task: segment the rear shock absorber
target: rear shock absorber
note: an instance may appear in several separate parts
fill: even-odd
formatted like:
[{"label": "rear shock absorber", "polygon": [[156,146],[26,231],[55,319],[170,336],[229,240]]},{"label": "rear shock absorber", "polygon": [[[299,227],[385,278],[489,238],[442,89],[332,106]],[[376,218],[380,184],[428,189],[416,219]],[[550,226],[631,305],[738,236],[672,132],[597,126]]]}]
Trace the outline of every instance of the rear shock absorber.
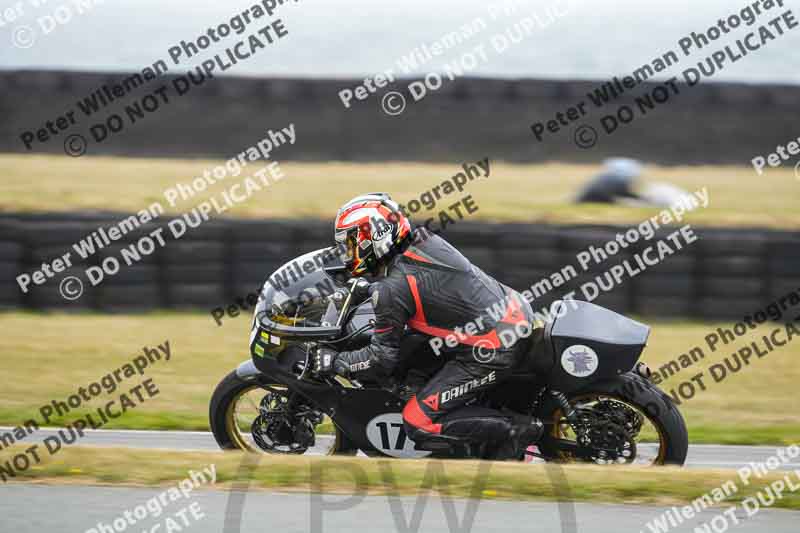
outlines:
[{"label": "rear shock absorber", "polygon": [[568,401],[566,395],[559,391],[551,390],[550,393],[558,403],[565,417],[571,426],[578,422],[577,417],[575,411]]}]

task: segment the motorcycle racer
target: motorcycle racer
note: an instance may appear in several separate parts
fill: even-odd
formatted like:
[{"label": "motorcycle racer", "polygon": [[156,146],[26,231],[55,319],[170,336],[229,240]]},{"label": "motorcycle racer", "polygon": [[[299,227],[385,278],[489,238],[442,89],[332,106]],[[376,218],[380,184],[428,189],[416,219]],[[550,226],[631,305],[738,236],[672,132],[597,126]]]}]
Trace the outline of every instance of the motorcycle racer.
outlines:
[{"label": "motorcycle racer", "polygon": [[[383,380],[391,376],[400,363],[400,345],[408,329],[433,337],[456,337],[458,345],[445,349],[446,363],[405,405],[403,417],[406,433],[423,450],[439,441],[454,441],[487,445],[486,457],[501,459],[519,459],[527,446],[541,438],[543,426],[539,419],[474,405],[478,395],[500,385],[529,350],[529,341],[523,338],[508,346],[500,341],[502,331],[533,320],[532,308],[516,291],[500,283],[469,262],[460,252],[438,235],[426,234],[421,238],[393,200],[386,193],[371,193],[351,199],[338,212],[335,222],[335,240],[344,249],[344,265],[354,277],[370,275],[376,279],[369,289],[375,313],[374,331],[370,344],[360,349],[341,353],[324,347],[318,349],[314,362],[315,371],[321,375],[337,374],[348,377],[367,375]],[[499,302],[505,305],[504,314],[498,319],[486,311]],[[479,331],[464,334],[459,327],[468,323],[478,324]]]}]

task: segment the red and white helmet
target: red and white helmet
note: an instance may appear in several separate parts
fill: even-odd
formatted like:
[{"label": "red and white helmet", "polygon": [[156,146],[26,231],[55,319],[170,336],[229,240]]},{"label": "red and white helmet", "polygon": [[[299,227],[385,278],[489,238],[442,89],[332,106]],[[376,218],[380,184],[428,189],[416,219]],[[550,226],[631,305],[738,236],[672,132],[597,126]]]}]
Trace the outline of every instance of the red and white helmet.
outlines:
[{"label": "red and white helmet", "polygon": [[335,222],[335,240],[343,249],[345,266],[353,276],[360,276],[373,270],[378,266],[400,252],[411,233],[410,223],[401,211],[399,205],[385,193],[369,193],[352,199],[339,209]]}]

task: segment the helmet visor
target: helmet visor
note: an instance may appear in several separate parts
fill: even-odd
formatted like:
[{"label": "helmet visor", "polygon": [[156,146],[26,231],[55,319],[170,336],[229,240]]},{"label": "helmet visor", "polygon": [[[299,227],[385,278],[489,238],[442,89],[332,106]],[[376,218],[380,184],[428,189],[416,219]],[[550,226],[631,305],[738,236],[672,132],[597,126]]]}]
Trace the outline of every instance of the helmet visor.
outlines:
[{"label": "helmet visor", "polygon": [[351,230],[352,231],[343,231],[335,233],[335,240],[340,245],[339,248],[343,255],[342,259],[345,265],[351,265],[356,257],[356,249],[357,245],[356,232]]}]

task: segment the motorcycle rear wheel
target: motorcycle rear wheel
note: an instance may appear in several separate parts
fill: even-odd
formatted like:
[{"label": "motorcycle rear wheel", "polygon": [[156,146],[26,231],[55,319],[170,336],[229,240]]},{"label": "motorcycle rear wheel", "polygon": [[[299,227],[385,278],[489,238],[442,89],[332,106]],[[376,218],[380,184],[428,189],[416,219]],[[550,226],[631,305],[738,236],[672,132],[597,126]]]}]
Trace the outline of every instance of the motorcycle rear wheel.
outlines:
[{"label": "motorcycle rear wheel", "polygon": [[[651,382],[633,373],[625,373],[611,380],[591,385],[586,389],[568,396],[568,401],[571,407],[588,409],[601,404],[605,406],[615,406],[620,409],[628,408],[640,414],[647,425],[652,428],[650,432],[645,431],[644,440],[650,442],[632,442],[629,448],[633,453],[633,457],[615,462],[654,465],[684,465],[688,451],[688,434],[684,419],[670,398]],[[549,398],[539,409],[540,416],[545,424],[545,437],[539,444],[539,451],[548,460],[569,462],[577,459],[572,453],[566,452],[558,444],[555,439],[560,439],[575,442],[569,433],[574,433],[565,419],[563,412],[554,398]],[[645,461],[637,460],[637,455],[643,450],[651,450],[657,445],[657,450],[652,452],[653,458]]]}]

